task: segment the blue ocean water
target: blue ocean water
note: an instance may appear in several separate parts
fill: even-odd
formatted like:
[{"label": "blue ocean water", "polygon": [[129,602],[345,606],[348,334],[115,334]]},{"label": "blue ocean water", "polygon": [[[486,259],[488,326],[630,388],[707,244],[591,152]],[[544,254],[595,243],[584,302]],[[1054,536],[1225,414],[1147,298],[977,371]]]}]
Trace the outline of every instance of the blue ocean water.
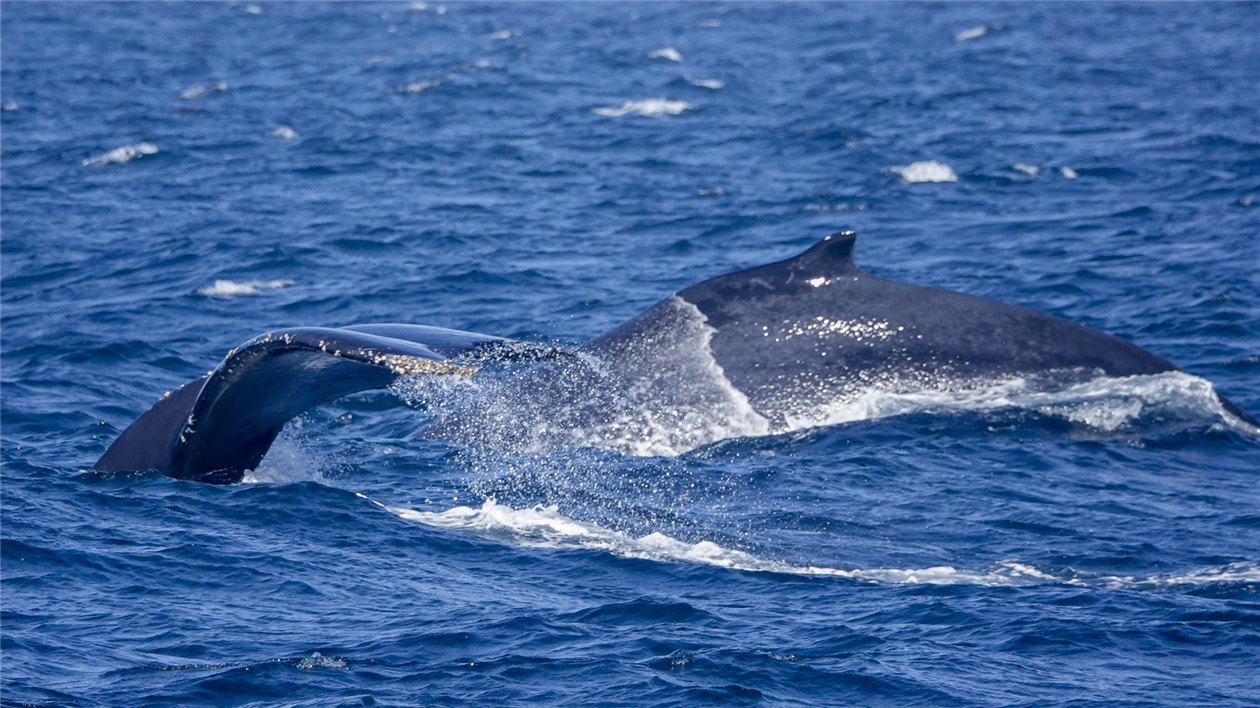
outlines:
[{"label": "blue ocean water", "polygon": [[[1260,413],[1260,8],[1256,3],[881,4],[2,3],[0,11],[3,482],[0,703],[43,706],[629,705],[1256,706],[1260,693],[1260,436],[1219,413],[1206,381],[1253,414]],[[689,450],[495,451],[409,436],[430,414],[475,390],[421,382],[351,397],[297,419],[248,481],[224,487],[89,469],[113,438],[161,394],[211,369],[229,348],[271,328],[399,321],[572,345],[614,327],[674,291],[712,276],[789,257],[842,227],[858,230],[857,263],[881,276],[981,295],[1058,314],[1135,342],[1183,367],[1188,374],[1108,382],[1054,396],[1016,390],[842,407],[782,435],[728,438]]]}]

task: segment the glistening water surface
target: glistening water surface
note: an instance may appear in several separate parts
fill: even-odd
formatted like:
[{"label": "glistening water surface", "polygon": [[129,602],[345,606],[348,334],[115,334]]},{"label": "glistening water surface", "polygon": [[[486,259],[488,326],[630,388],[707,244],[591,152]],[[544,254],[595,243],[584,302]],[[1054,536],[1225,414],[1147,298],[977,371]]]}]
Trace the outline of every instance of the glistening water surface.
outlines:
[{"label": "glistening water surface", "polygon": [[[3,368],[3,704],[62,706],[624,705],[1255,706],[1260,700],[1260,437],[1216,407],[1210,386],[1260,414],[1260,4],[897,4],[3,3],[0,67]],[[272,328],[408,321],[570,346],[600,334],[674,292],[708,277],[790,257],[842,227],[858,230],[857,264],[877,275],[1038,308],[1138,343],[1186,371],[1042,393],[1017,380],[955,394],[871,395],[816,411],[774,435],[730,428],[697,447],[652,433],[549,450],[464,445],[410,436],[430,417],[516,374],[499,370],[465,381],[418,379],[340,400],[295,421],[247,481],[223,488],[140,473],[87,472],[112,439],[159,396],[213,367],[228,349]]]}]

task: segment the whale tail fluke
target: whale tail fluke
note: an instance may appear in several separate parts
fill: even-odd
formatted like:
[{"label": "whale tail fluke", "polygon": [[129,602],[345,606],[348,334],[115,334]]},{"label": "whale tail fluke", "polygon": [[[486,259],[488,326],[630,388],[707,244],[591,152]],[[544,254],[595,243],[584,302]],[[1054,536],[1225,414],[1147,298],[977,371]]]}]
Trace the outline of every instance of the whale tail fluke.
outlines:
[{"label": "whale tail fluke", "polygon": [[297,328],[266,333],[232,350],[214,371],[166,395],[125,429],[92,468],[98,471],[154,469],[174,478],[224,484],[238,482],[247,470],[255,469],[286,422],[316,406],[357,391],[386,387],[404,374],[471,375],[477,370],[472,364],[480,360],[539,361],[565,354],[563,350],[479,334],[424,326],[388,324],[338,328]]}]

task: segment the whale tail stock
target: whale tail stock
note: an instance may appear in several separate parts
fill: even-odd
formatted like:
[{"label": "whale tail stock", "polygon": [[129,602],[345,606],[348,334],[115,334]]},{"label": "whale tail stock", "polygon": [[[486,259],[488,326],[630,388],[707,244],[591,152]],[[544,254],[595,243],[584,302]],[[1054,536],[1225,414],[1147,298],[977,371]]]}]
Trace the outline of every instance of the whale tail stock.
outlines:
[{"label": "whale tail stock", "polygon": [[417,325],[379,324],[336,328],[302,328],[281,330],[261,335],[230,351],[214,371],[167,394],[123,431],[92,468],[99,471],[154,469],[174,478],[222,484],[238,482],[247,470],[255,469],[286,422],[318,405],[355,392],[388,386],[403,374],[472,375],[477,361],[489,360],[535,362],[563,355],[564,350],[474,333]]}]

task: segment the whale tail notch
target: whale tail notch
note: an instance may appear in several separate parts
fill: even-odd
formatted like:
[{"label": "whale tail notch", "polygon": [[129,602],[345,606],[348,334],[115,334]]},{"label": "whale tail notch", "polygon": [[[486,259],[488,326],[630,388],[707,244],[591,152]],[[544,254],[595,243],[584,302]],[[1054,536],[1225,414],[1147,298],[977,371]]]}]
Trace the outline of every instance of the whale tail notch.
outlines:
[{"label": "whale tail notch", "polygon": [[405,374],[472,375],[479,360],[542,361],[565,355],[563,350],[469,332],[413,325],[383,324],[337,328],[297,328],[266,333],[232,350],[214,371],[167,394],[123,431],[92,468],[98,471],[155,469],[173,478],[223,484],[239,482],[247,470],[255,469],[287,421],[318,405],[358,391],[386,387]]}]

